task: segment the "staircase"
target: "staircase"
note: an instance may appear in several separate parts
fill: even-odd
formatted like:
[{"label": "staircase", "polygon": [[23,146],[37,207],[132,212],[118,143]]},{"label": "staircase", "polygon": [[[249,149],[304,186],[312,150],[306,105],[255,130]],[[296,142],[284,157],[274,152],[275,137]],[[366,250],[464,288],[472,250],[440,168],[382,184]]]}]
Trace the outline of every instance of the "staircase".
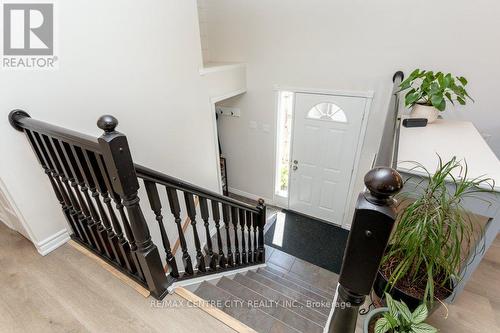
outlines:
[{"label": "staircase", "polygon": [[[229,315],[259,332],[322,332],[326,324],[335,292],[334,288],[338,289],[337,304],[345,305],[336,307],[327,331],[337,333],[350,333],[355,331],[358,311],[370,292],[396,217],[396,203],[393,197],[403,186],[402,177],[391,167],[396,160],[399,125],[397,93],[404,74],[398,71],[393,78],[394,86],[381,143],[372,168],[363,178],[367,189],[360,194],[357,201],[340,277],[310,264],[307,269],[276,269],[273,265],[274,252],[269,258],[264,243],[267,208],[262,198],[253,206],[134,163],[126,135],[115,130],[119,121],[108,115],[100,117],[97,124],[104,133],[98,138],[33,119],[23,110],[13,110],[9,115],[9,121],[14,129],[24,133],[43,171],[48,178],[54,194],[68,223],[72,239],[147,289],[154,298],[162,299],[175,287],[186,285],[188,289]],[[170,244],[172,239],[178,239],[183,256],[177,260]],[[188,238],[182,223],[184,215],[189,218],[191,229]],[[157,230],[162,240],[153,241],[150,230]],[[149,202],[150,211],[140,206],[141,196],[144,202]]]},{"label": "staircase", "polygon": [[[326,324],[334,296],[334,290],[325,285],[335,285],[339,277],[335,274],[324,270],[316,266],[308,264],[306,270],[300,275],[270,264],[266,267],[226,276],[216,279],[206,281],[186,288],[212,305],[257,331],[262,333],[281,332],[294,332],[321,333]],[[322,270],[321,276],[317,275],[318,270]]]}]

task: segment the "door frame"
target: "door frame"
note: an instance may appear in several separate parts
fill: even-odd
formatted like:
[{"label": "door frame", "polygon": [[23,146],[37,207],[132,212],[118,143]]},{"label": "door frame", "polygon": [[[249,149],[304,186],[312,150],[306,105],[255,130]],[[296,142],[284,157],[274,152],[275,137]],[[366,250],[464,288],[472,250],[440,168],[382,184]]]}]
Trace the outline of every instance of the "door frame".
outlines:
[{"label": "door frame", "polygon": [[216,111],[216,103],[220,102],[227,99],[246,93],[246,89],[242,89],[233,91],[226,94],[215,96],[209,98],[209,108],[211,115],[212,129],[214,140],[216,166],[217,175],[216,176],[219,194],[223,194],[222,183],[222,179],[220,163],[219,148],[219,135],[217,122]]},{"label": "door frame", "polygon": [[[356,199],[353,196],[355,180],[357,176],[359,167],[359,162],[367,128],[368,119],[370,114],[371,106],[374,95],[374,90],[362,91],[338,90],[294,87],[279,85],[274,85],[275,97],[275,111],[274,116],[275,120],[274,151],[273,193],[273,201],[282,208],[289,209],[289,202],[290,194],[286,199],[277,195],[274,187],[276,183],[276,168],[278,159],[277,152],[278,137],[279,131],[278,127],[279,111],[279,91],[289,91],[295,94],[300,93],[322,95],[364,98],[365,102],[361,127],[357,142],[353,168],[351,172],[351,176],[349,182],[347,198],[342,218],[340,224],[327,221],[328,223],[340,226],[345,229],[349,229],[350,225],[349,217],[351,216]],[[295,98],[292,112],[293,116],[293,120],[291,129],[290,148],[290,157],[292,157],[294,143],[295,119],[296,114],[295,105]],[[290,181],[291,173],[289,173],[288,180],[290,186]]]}]

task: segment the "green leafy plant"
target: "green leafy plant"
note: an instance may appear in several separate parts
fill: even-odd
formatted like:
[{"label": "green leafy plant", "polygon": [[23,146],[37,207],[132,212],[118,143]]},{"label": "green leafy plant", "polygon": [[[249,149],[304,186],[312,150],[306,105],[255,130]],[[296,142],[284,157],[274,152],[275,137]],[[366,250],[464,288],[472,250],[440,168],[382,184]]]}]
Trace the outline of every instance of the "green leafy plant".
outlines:
[{"label": "green leafy plant", "polygon": [[462,205],[464,199],[468,197],[479,199],[477,195],[482,192],[492,192],[495,183],[490,179],[485,177],[468,179],[467,164],[456,160],[455,156],[445,164],[440,157],[437,169],[432,176],[422,165],[417,164],[413,169],[420,169],[426,174],[428,181],[416,183],[411,192],[407,191],[403,196],[409,198],[416,199],[399,214],[398,221],[390,240],[388,249],[382,261],[381,271],[389,281],[386,291],[396,286],[400,289],[408,288],[417,293],[411,295],[423,300],[424,304],[432,306],[435,298],[444,299],[451,293],[450,282],[456,282],[460,280],[460,273],[470,255],[478,251],[472,246],[481,235],[483,231],[465,210]]},{"label": "green leafy plant", "polygon": [[405,105],[408,107],[418,104],[433,106],[440,111],[445,111],[447,101],[454,105],[455,101],[462,105],[466,105],[466,99],[474,100],[470,97],[465,88],[468,82],[466,78],[462,76],[456,77],[449,73],[445,74],[441,72],[436,72],[417,69],[411,73],[409,77],[400,84],[400,91],[407,91],[405,95]]},{"label": "green leafy plant", "polygon": [[407,305],[403,302],[399,302],[392,299],[390,295],[386,293],[385,295],[388,308],[388,311],[383,314],[383,317],[379,318],[375,324],[374,329],[375,333],[384,333],[388,332],[395,333],[433,333],[437,332],[437,329],[430,325],[424,322],[427,318],[428,314],[428,310],[424,303],[418,306],[412,314]]}]

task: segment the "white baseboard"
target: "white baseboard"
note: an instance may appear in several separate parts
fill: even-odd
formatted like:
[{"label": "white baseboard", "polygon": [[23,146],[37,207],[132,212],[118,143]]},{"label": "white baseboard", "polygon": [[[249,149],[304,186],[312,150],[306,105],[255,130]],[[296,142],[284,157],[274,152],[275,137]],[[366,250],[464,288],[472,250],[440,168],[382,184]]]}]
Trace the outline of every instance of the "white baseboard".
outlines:
[{"label": "white baseboard", "polygon": [[250,193],[237,189],[229,187],[228,190],[231,193],[248,198],[253,200],[257,200],[260,198],[264,199],[265,203],[268,204],[274,205],[274,200],[264,197]]},{"label": "white baseboard", "polygon": [[35,244],[35,246],[40,254],[44,256],[48,254],[59,247],[67,242],[70,238],[69,234],[67,229],[63,229],[53,235],[48,237],[42,241]]}]

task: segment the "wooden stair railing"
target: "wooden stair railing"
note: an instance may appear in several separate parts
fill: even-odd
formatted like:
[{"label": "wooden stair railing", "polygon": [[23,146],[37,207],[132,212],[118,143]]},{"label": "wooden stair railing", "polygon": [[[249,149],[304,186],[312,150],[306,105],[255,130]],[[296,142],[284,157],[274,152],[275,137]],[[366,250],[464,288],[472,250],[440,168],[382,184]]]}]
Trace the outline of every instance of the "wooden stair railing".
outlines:
[{"label": "wooden stair railing", "polygon": [[[167,293],[167,289],[173,282],[221,272],[243,266],[263,263],[265,258],[263,232],[266,219],[266,208],[263,200],[259,200],[259,205],[254,207],[133,163],[126,136],[115,129],[119,122],[112,116],[101,116],[96,125],[105,132],[97,138],[33,119],[23,110],[13,110],[9,115],[9,121],[15,129],[24,132],[33,151],[48,178],[70,228],[72,239],[87,248],[125,274],[148,289],[155,298],[162,299]],[[148,224],[139,204],[139,177],[144,184],[150,205],[156,219],[169,272],[165,274],[159,250],[152,240]],[[171,251],[170,238],[164,224],[171,220],[163,216],[159,187],[165,188],[173,223],[175,223],[183,254],[183,261],[181,269]],[[232,224],[237,239],[238,220],[240,224],[241,237],[245,237],[244,228],[246,222],[248,246],[243,245],[242,251],[249,260],[232,262],[232,250],[229,236],[224,250],[220,229],[221,210],[227,235]],[[196,265],[193,266],[185,236],[181,224],[181,206],[178,193],[182,194],[191,223],[194,240]],[[213,247],[210,232],[210,214],[216,228],[217,252]],[[200,237],[197,226],[198,220],[203,221],[204,237]],[[200,200],[200,217],[196,214],[195,197]],[[209,249],[206,257],[202,250],[202,238]],[[253,252],[253,261],[248,257]]]},{"label": "wooden stair railing", "polygon": [[[196,277],[263,263],[265,259],[264,237],[264,227],[266,219],[266,207],[264,201],[260,199],[257,207],[221,195],[137,164],[134,165],[137,175],[144,183],[152,209],[161,223],[160,230],[165,229],[159,198],[159,190],[164,190],[168,199],[173,222],[176,226],[182,252],[182,273],[178,270],[179,265],[171,255],[170,243],[166,241],[167,237],[162,238],[170,276],[179,281]],[[195,248],[191,256],[182,227],[180,209],[181,211],[180,197],[184,197],[184,202],[191,225]],[[211,220],[215,229],[215,237],[217,249],[215,249],[210,231]],[[221,214],[225,230],[225,244],[222,236],[221,225]],[[202,239],[206,242],[207,253],[203,253],[201,245]],[[199,217],[195,203],[195,196],[199,201]],[[203,228],[198,228],[198,222],[203,222]]]}]

